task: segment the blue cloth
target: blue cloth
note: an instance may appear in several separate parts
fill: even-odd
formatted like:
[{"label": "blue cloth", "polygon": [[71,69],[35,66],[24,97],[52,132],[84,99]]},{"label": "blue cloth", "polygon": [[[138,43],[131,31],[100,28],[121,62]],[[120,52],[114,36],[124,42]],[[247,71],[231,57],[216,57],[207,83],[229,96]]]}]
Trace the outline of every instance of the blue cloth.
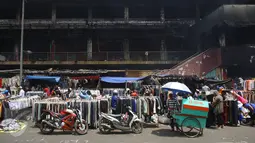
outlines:
[{"label": "blue cloth", "polygon": [[29,75],[24,78],[27,80],[43,80],[51,82],[59,82],[60,81],[60,77],[52,76],[33,76]]},{"label": "blue cloth", "polygon": [[136,100],[134,99],[132,99],[132,111],[136,113]]},{"label": "blue cloth", "polygon": [[117,95],[113,95],[112,97],[111,104],[112,108],[115,110],[116,110],[118,97]]},{"label": "blue cloth", "polygon": [[111,83],[124,83],[128,82],[141,80],[145,78],[146,77],[101,77],[101,79],[100,80],[104,82]]},{"label": "blue cloth", "polygon": [[[254,115],[255,111],[255,104],[253,103],[248,103],[244,104],[244,107],[248,108]],[[248,107],[250,106],[252,106],[254,110],[252,112],[251,109]]]},{"label": "blue cloth", "polygon": [[91,98],[91,96],[85,92],[81,91],[79,95],[82,99],[85,99],[90,100]]},{"label": "blue cloth", "polygon": [[1,93],[4,94],[8,94],[9,91],[7,90],[5,90]]}]

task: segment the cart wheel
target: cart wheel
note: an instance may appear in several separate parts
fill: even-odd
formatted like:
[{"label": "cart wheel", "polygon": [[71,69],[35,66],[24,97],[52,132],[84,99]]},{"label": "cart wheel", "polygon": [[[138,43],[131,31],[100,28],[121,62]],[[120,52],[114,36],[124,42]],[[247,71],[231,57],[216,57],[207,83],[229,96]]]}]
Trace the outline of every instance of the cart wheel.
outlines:
[{"label": "cart wheel", "polygon": [[192,138],[199,136],[203,131],[202,130],[200,122],[195,118],[191,117],[186,117],[188,118],[185,118],[181,124],[181,129],[185,136]]}]

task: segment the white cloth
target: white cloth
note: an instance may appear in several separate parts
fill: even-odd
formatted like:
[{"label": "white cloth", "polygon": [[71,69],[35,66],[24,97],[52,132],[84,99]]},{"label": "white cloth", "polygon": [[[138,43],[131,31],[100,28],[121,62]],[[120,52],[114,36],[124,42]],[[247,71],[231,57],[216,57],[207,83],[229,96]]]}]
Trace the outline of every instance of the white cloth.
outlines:
[{"label": "white cloth", "polygon": [[192,96],[190,96],[186,99],[190,100],[194,100]]},{"label": "white cloth", "polygon": [[25,97],[25,92],[22,88],[19,93],[20,98],[21,97]]}]

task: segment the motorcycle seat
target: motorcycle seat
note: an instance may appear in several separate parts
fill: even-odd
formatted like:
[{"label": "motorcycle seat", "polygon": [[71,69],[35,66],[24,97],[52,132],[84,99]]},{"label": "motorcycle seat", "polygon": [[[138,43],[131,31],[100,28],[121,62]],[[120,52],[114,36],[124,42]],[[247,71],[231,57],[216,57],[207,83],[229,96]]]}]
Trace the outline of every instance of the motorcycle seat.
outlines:
[{"label": "motorcycle seat", "polygon": [[116,117],[121,117],[121,114],[108,114],[109,116]]}]

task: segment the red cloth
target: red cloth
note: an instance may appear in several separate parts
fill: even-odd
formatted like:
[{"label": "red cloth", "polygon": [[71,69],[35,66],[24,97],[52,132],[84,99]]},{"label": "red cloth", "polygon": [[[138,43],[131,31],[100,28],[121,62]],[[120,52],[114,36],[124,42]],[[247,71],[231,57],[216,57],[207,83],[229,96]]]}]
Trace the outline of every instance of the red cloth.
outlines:
[{"label": "red cloth", "polygon": [[134,97],[139,95],[135,92],[133,92],[132,94],[131,92],[131,96],[135,96]]},{"label": "red cloth", "polygon": [[48,96],[52,95],[50,93],[50,89],[48,88],[44,88],[44,92],[47,93],[47,97]]}]

